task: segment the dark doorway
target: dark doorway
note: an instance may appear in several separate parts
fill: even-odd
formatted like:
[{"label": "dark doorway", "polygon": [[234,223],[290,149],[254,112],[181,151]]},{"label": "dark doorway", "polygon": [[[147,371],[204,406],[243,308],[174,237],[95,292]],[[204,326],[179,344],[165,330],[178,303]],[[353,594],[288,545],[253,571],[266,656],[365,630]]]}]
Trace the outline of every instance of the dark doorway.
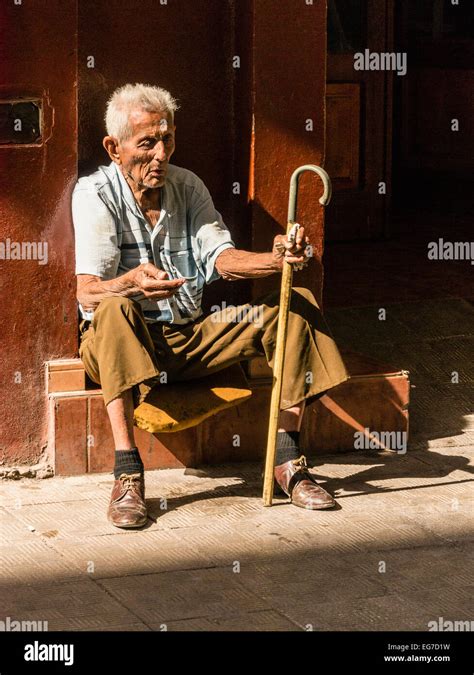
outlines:
[{"label": "dark doorway", "polygon": [[[328,7],[328,41],[326,153],[326,167],[334,183],[333,205],[327,210],[324,297],[326,306],[369,305],[447,297],[474,299],[470,260],[446,260],[435,262],[427,257],[429,244],[442,238],[454,242],[469,242],[472,238],[472,195],[474,144],[472,101],[474,78],[474,4],[465,2],[455,5],[449,0],[401,0],[395,3],[366,0],[330,0]],[[373,52],[387,51],[407,54],[407,73],[399,76],[395,72],[354,69],[354,54],[367,49]],[[386,184],[386,195],[379,191],[380,180]]]},{"label": "dark doorway", "polygon": [[474,5],[468,2],[453,3],[449,0],[424,0],[416,2],[401,0],[397,5],[395,16],[395,49],[408,53],[409,65],[406,77],[394,79],[393,163],[393,201],[394,231],[398,229],[400,222],[399,216],[408,210],[418,209],[456,218],[468,213],[470,206],[472,211],[472,171],[474,152],[474,124],[473,107],[474,73]]},{"label": "dark doorway", "polygon": [[[390,195],[387,187],[390,182],[391,158],[391,119],[392,99],[391,95],[393,75],[392,71],[355,69],[355,56],[369,50],[381,53],[392,49],[393,4],[391,0],[328,0],[328,37],[326,115],[326,168],[332,179],[335,198],[327,210],[326,225],[326,241],[345,241],[377,238],[385,235]],[[385,187],[380,195],[380,185],[383,181]]]}]

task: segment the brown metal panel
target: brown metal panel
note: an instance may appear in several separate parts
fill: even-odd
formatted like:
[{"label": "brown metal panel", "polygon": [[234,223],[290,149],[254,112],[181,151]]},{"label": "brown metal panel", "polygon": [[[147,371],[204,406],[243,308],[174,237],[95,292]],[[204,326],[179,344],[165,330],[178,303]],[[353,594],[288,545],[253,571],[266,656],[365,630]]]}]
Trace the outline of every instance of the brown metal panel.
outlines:
[{"label": "brown metal panel", "polygon": [[218,464],[224,462],[258,461],[263,458],[268,426],[271,387],[267,385],[252,384],[252,398],[236,407],[226,410],[202,423],[202,464]]},{"label": "brown metal panel", "polygon": [[[378,432],[408,432],[409,379],[404,372],[391,376],[379,374],[356,376],[336,387],[327,395],[309,404],[303,420],[301,446],[304,452],[311,456],[320,453],[354,450],[354,432],[366,428]],[[271,383],[263,381],[252,383],[253,394],[251,399],[236,408],[225,411],[203,423],[203,448],[202,463],[213,464],[223,462],[262,461],[266,444],[271,388]]]},{"label": "brown metal panel", "polygon": [[86,473],[87,469],[87,397],[65,397],[55,399],[54,410],[54,470],[56,475],[78,475]]},{"label": "brown metal panel", "polygon": [[[135,427],[135,440],[141,456],[145,469],[168,468],[177,468],[188,465],[192,466],[196,463],[198,448],[197,438],[199,431],[195,428],[175,433],[154,435]],[[102,396],[89,396],[89,417],[88,438],[93,440],[93,446],[89,441],[88,448],[88,472],[95,472],[112,471],[114,462],[114,443],[109,421]]]},{"label": "brown metal panel", "polygon": [[115,447],[110,424],[102,395],[87,395],[88,405],[87,451],[88,459],[87,472],[97,472],[112,471],[114,463],[114,455]]},{"label": "brown metal panel", "polygon": [[46,363],[46,390],[47,394],[57,392],[85,390],[85,371],[82,362],[78,359],[65,359],[63,360],[50,361]]},{"label": "brown metal panel", "polygon": [[310,453],[316,451],[327,452],[355,450],[355,433],[367,429],[371,432],[405,432],[408,436],[408,423],[409,379],[404,373],[393,377],[354,378],[340,385],[309,407],[305,415],[302,428],[302,445]]},{"label": "brown metal panel", "polygon": [[185,466],[193,467],[200,463],[200,426],[186,429],[173,433],[160,434],[152,435],[152,442],[149,456],[142,456],[146,468],[177,468]]}]

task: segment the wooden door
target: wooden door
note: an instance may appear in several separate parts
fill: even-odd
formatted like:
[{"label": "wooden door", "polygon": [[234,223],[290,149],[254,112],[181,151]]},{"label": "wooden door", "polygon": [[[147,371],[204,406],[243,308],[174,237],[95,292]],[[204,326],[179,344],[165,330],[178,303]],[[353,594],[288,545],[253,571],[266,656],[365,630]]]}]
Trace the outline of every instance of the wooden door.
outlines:
[{"label": "wooden door", "polygon": [[377,238],[386,234],[386,221],[391,192],[391,123],[392,104],[391,87],[394,73],[386,70],[355,70],[353,57],[366,49],[378,53],[392,51],[392,27],[393,9],[392,0],[328,0],[328,41],[326,109],[326,168],[333,181],[334,197],[326,213],[326,240],[351,240]]}]

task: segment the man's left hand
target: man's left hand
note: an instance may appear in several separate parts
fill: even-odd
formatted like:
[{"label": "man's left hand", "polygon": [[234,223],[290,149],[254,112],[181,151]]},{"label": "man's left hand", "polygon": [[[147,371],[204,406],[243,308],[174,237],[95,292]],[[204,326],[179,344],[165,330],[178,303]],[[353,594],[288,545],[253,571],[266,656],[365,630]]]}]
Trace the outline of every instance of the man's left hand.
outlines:
[{"label": "man's left hand", "polygon": [[309,237],[305,236],[304,227],[298,226],[294,240],[290,240],[288,235],[276,235],[274,239],[273,247],[272,251],[273,257],[280,270],[283,266],[283,261],[293,264],[296,269],[300,269],[308,264],[309,260],[312,256],[312,248],[309,241]]}]

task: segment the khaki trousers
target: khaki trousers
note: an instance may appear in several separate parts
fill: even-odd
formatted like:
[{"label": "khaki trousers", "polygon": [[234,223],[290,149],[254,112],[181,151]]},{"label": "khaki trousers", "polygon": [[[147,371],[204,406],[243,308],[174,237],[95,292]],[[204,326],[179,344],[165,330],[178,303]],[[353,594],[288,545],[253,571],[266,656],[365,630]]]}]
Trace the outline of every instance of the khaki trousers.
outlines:
[{"label": "khaki trousers", "polygon": [[[279,290],[235,308],[235,316],[231,316],[229,307],[184,326],[158,322],[146,323],[139,302],[123,297],[112,297],[102,300],[95,311],[92,322],[82,322],[80,355],[89,377],[102,387],[104,399],[106,405],[128,389],[133,388],[135,406],[143,401],[153,385],[158,383],[160,374],[166,371],[168,382],[199,378],[220,370],[234,363],[265,355],[269,365],[273,368],[280,295]],[[306,288],[294,287],[291,296],[281,402],[281,410],[322,393],[349,378],[334,340],[312,293]]]}]

